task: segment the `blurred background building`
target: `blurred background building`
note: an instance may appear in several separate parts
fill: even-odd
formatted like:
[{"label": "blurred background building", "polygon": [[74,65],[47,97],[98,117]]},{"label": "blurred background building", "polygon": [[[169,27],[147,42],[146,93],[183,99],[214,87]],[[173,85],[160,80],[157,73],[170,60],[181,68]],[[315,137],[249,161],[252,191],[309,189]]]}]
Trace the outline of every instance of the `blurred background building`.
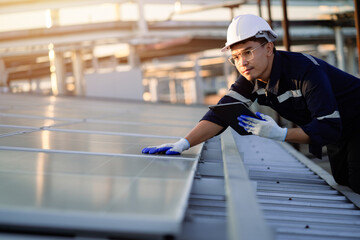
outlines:
[{"label": "blurred background building", "polygon": [[[315,1],[279,0],[250,0],[232,1],[204,0],[90,0],[32,0],[6,1],[0,0],[0,86],[2,92],[21,93],[32,93],[48,95],[69,95],[129,99],[149,101],[192,104],[215,103],[237,76],[236,69],[227,62],[227,55],[219,51],[226,41],[226,28],[234,15],[249,13],[259,15],[270,21],[273,27],[280,37],[277,43],[277,48],[305,52],[324,59],[357,76],[358,70],[356,44],[356,32],[354,20],[354,0],[319,0]],[[286,12],[288,19],[289,39],[284,43],[284,1],[287,5]]]}]

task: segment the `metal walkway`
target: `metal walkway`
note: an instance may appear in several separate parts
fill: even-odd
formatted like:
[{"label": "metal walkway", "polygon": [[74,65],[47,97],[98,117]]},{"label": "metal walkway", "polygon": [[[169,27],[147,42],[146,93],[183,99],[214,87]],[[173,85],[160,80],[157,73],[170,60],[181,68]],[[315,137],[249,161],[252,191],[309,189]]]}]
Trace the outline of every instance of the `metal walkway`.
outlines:
[{"label": "metal walkway", "polygon": [[360,239],[360,210],[341,193],[329,186],[325,180],[311,170],[285,147],[277,142],[270,140],[253,136],[242,137],[234,135],[237,147],[242,154],[245,166],[248,170],[250,180],[256,183],[256,192],[257,198],[268,224],[276,230],[276,239],[284,239],[288,240],[293,239],[324,239],[328,240],[337,239]]},{"label": "metal walkway", "polygon": [[206,142],[204,145],[201,157],[197,167],[196,175],[193,182],[192,190],[190,195],[189,202],[183,226],[183,230],[179,239],[182,240],[191,240],[195,239],[200,240],[211,240],[226,239],[227,223],[225,188],[223,162],[221,147],[221,137],[214,137]]}]

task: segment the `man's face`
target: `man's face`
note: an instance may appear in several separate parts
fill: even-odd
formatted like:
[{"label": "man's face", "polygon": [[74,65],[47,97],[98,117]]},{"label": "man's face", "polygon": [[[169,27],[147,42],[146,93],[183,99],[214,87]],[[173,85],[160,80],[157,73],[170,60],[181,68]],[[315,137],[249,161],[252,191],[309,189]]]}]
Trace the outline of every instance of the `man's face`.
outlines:
[{"label": "man's face", "polygon": [[240,74],[248,80],[253,80],[258,79],[263,81],[267,81],[270,76],[271,68],[269,58],[272,54],[268,55],[270,50],[268,44],[270,43],[264,43],[262,44],[258,42],[252,41],[246,41],[248,42],[240,43],[236,44],[231,47],[231,52],[232,56],[235,60],[235,65]]}]

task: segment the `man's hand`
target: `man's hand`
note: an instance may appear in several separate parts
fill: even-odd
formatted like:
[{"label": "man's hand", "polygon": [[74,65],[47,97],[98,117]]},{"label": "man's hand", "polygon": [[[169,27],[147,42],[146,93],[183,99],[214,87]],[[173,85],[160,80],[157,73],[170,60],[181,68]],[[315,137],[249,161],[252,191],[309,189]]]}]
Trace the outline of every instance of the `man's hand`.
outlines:
[{"label": "man's hand", "polygon": [[270,116],[256,112],[256,115],[261,119],[257,119],[249,116],[243,115],[237,118],[239,121],[239,125],[243,127],[247,132],[250,132],[255,135],[280,141],[284,141],[286,137],[287,133],[287,128],[282,128],[277,125],[277,124]]},{"label": "man's hand", "polygon": [[167,155],[176,155],[180,154],[184,151],[190,148],[190,144],[188,140],[184,138],[183,138],[178,141],[179,142],[164,144],[159,146],[155,146],[147,147],[142,150],[142,153],[149,154],[164,153]]}]

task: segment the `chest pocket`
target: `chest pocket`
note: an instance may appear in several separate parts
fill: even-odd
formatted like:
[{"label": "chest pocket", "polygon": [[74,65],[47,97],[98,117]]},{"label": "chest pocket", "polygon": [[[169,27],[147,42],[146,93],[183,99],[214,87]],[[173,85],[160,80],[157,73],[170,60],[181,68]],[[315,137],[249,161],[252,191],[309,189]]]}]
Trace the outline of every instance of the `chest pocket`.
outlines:
[{"label": "chest pocket", "polygon": [[306,108],[306,104],[305,100],[302,96],[302,94],[300,90],[290,90],[276,97],[279,103],[279,107],[282,108],[284,108],[290,110],[290,109],[297,110],[302,110]]}]

